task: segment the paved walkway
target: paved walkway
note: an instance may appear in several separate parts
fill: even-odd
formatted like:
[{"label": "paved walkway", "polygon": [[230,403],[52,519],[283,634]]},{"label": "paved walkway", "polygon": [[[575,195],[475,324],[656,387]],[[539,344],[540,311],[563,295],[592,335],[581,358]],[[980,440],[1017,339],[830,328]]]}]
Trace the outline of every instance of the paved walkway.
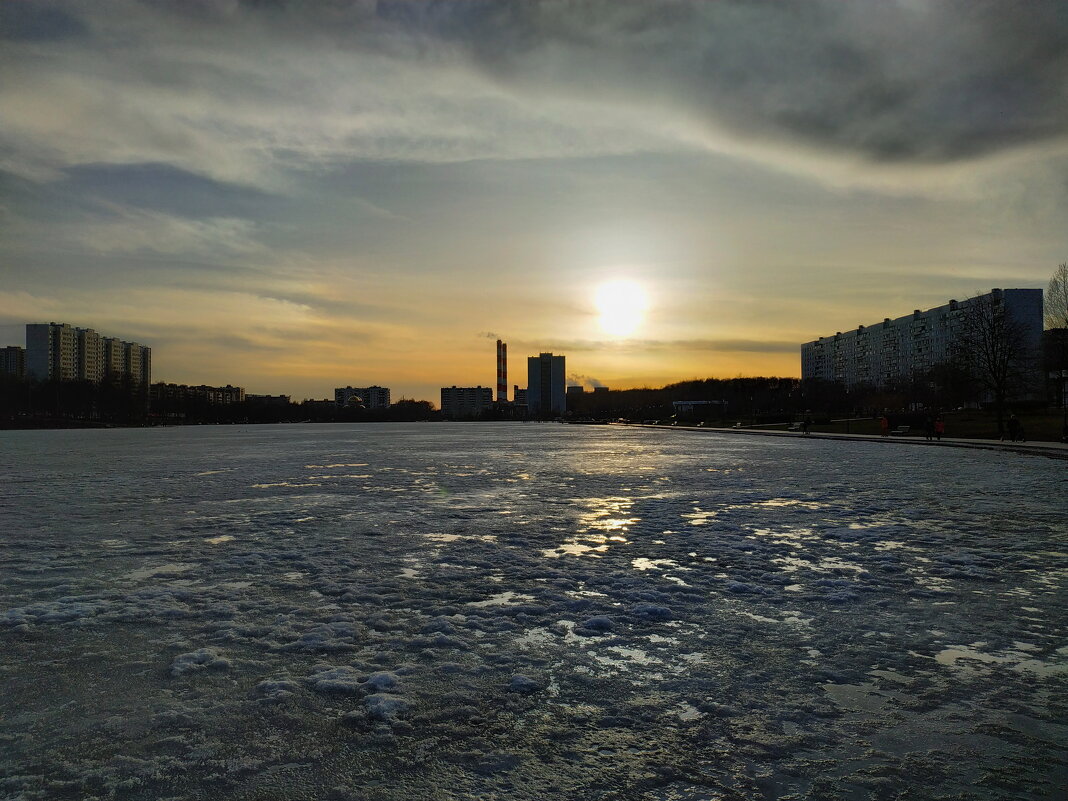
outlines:
[{"label": "paved walkway", "polygon": [[927,441],[924,435],[890,436],[885,437],[877,435],[814,432],[806,435],[800,432],[749,428],[722,428],[716,427],[639,425],[639,427],[654,428],[662,430],[690,431],[747,436],[791,437],[813,439],[855,440],[892,444],[903,444],[936,447],[950,447],[1009,451],[1068,460],[1068,443],[1048,442],[1012,442],[993,439],[969,439],[944,437],[940,440]]}]

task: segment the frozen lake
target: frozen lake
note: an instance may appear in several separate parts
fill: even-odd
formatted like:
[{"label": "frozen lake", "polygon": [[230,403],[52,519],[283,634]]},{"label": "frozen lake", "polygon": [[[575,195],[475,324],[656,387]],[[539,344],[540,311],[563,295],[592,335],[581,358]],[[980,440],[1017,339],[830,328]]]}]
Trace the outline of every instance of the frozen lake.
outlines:
[{"label": "frozen lake", "polygon": [[414,424],[410,425],[229,427],[139,430],[0,432],[0,798],[7,799],[592,799],[1036,799],[1057,797],[1068,783],[1068,510],[1065,462],[998,452],[545,424]]}]

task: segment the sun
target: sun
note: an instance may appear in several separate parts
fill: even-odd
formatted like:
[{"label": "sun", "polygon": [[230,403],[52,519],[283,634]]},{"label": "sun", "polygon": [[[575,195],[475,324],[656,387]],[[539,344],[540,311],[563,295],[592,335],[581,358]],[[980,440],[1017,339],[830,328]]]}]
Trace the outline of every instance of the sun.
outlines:
[{"label": "sun", "polygon": [[641,285],[633,281],[620,279],[604,283],[596,289],[594,301],[599,314],[599,324],[602,330],[611,335],[623,337],[632,334],[641,323],[648,305],[648,297]]}]

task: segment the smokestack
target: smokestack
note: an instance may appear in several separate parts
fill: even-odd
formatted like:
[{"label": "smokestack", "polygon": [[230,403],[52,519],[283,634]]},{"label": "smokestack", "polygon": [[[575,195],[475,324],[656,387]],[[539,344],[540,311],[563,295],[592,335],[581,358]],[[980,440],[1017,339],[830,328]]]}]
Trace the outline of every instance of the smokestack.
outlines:
[{"label": "smokestack", "polygon": [[507,402],[507,344],[498,339],[497,342],[497,402],[502,403]]}]

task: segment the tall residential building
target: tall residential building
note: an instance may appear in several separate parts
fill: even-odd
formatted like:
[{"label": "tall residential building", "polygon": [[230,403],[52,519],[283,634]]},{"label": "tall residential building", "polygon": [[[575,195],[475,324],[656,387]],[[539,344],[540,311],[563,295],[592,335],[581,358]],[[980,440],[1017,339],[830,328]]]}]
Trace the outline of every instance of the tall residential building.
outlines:
[{"label": "tall residential building", "polygon": [[78,379],[98,383],[102,381],[104,377],[103,348],[102,337],[92,329],[84,329],[78,328],[77,333],[78,363]]},{"label": "tall residential building", "polygon": [[26,325],[26,370],[28,375],[39,380],[58,380],[63,381],[86,380],[96,383],[105,379],[118,380],[128,375],[135,385],[147,386],[150,382],[151,349],[136,343],[123,342],[117,339],[102,337],[94,330],[57,323],[34,323]]},{"label": "tall residential building", "polygon": [[0,349],[0,374],[22,378],[25,374],[26,350],[19,346],[8,346]]},{"label": "tall residential building", "polygon": [[377,386],[363,387],[353,387],[335,388],[335,404],[339,406],[347,406],[355,403],[354,398],[359,398],[364,408],[369,409],[388,409],[391,404],[389,388]]},{"label": "tall residential building", "polygon": [[820,338],[801,346],[801,379],[821,379],[840,383],[847,387],[859,384],[882,386],[895,380],[922,374],[938,364],[949,361],[959,340],[962,321],[972,303],[991,303],[1015,322],[1023,334],[1027,347],[1039,353],[1042,329],[1042,289],[995,289],[986,295],[963,301],[950,300],[948,304],[894,319],[886,318],[880,323]]},{"label": "tall residential building", "polygon": [[475,387],[452,387],[441,387],[441,409],[443,417],[450,419],[474,418],[480,415],[482,411],[493,407],[493,393],[491,388],[479,386]]},{"label": "tall residential building", "polygon": [[518,385],[513,385],[513,404],[517,406],[525,406],[527,402],[527,391],[525,388],[521,389]]},{"label": "tall residential building", "polygon": [[78,379],[77,333],[69,324],[45,323],[36,323],[26,325],[26,341],[27,345],[26,370],[29,377],[44,381],[49,380],[72,381]]},{"label": "tall residential building", "polygon": [[536,357],[528,357],[527,407],[530,414],[536,416],[563,415],[566,410],[565,356],[555,356],[551,353],[542,353]]}]

